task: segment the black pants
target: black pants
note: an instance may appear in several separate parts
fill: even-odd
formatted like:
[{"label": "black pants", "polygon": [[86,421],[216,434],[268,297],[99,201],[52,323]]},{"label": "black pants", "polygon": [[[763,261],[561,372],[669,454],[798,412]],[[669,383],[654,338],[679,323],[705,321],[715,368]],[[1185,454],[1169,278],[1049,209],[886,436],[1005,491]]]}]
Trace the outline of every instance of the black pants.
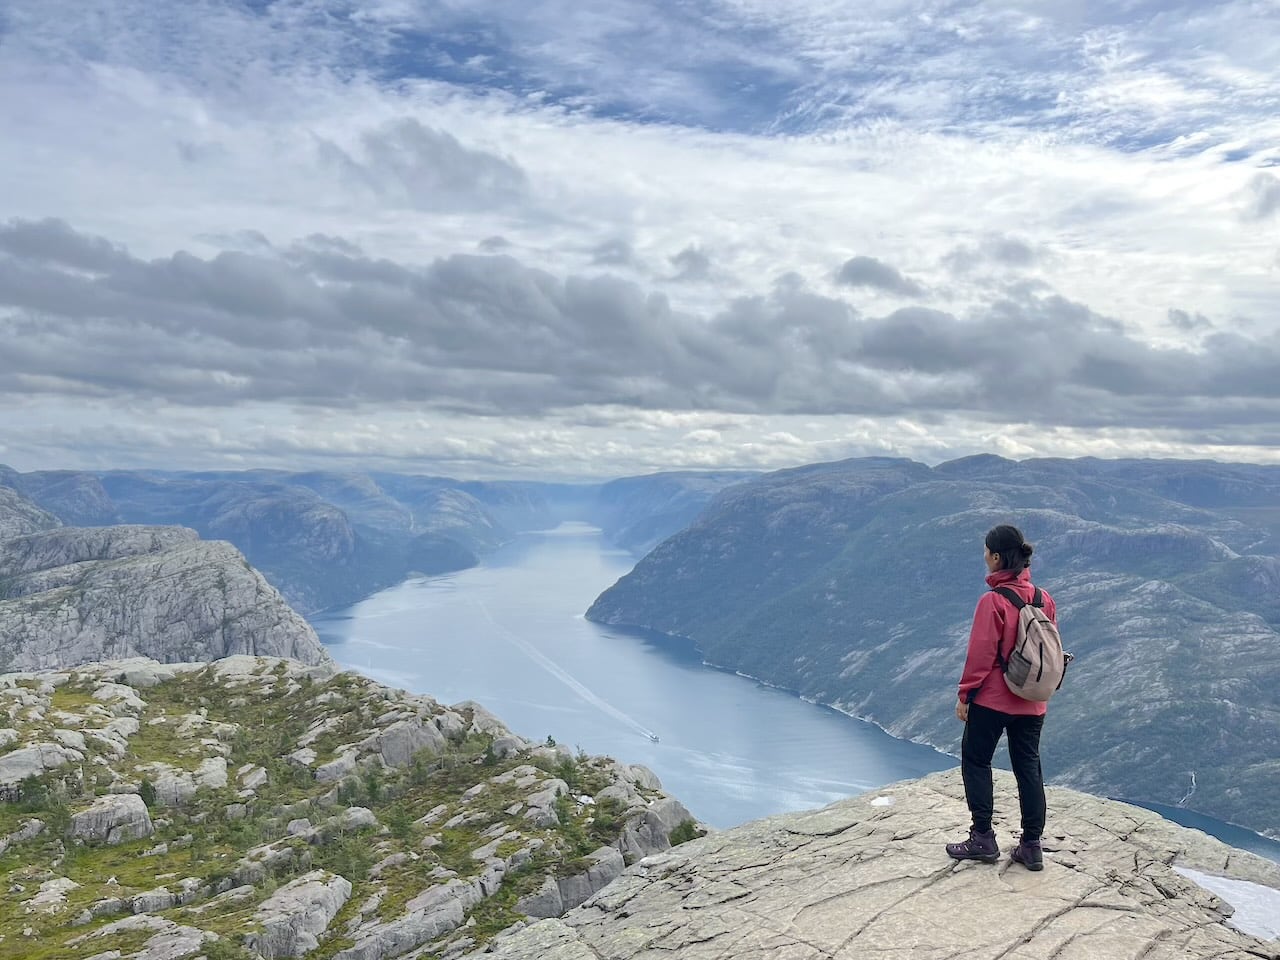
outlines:
[{"label": "black pants", "polygon": [[1022,837],[1027,840],[1040,840],[1045,825],[1046,805],[1039,751],[1039,743],[1044,717],[1011,715],[971,703],[962,741],[961,767],[967,802],[975,829],[986,832],[990,830],[994,807],[991,763],[1001,734],[1007,732],[1011,766],[1017,782],[1021,812]]}]

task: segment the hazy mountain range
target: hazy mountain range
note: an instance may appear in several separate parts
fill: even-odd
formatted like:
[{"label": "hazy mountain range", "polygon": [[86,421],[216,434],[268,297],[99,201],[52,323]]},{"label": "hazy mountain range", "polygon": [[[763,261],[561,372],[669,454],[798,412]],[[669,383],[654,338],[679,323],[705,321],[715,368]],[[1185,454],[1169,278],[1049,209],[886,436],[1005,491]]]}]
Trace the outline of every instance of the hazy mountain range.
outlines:
[{"label": "hazy mountain range", "polygon": [[621,545],[639,553],[689,523],[717,491],[749,474],[664,474],[603,484],[564,484],[512,482],[465,482],[447,478],[388,474],[258,471],[232,472],[101,472],[43,471],[20,473],[0,464],[0,539],[60,522],[70,526],[97,526],[123,523],[188,526],[206,539],[233,543],[301,613],[350,604],[413,573],[437,574],[466,568],[519,532],[550,527],[568,518],[598,522]]},{"label": "hazy mountain range", "polygon": [[954,695],[975,602],[985,585],[981,538],[995,522],[1014,522],[1037,544],[1033,575],[1056,596],[1067,647],[1078,656],[1063,690],[1050,706],[1043,751],[1046,773],[1057,781],[1100,794],[1180,804],[1275,835],[1280,829],[1280,468],[1203,462],[1067,460],[1012,461],[984,455],[931,467],[901,459],[860,459],[783,471],[725,489],[692,525],[659,545],[591,607],[590,619],[654,629],[692,639],[710,663],[749,674],[878,723],[894,734],[957,751],[961,728],[953,716]]}]

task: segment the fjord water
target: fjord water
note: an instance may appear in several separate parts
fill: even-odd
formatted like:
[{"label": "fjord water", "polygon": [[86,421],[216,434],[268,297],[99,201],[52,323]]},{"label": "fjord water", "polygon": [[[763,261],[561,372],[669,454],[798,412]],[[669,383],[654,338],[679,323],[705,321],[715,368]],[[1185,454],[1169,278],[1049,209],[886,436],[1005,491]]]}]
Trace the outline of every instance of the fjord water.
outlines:
[{"label": "fjord water", "polygon": [[336,660],[381,682],[430,695],[443,703],[477,700],[521,736],[540,741],[551,735],[557,742],[652,768],[668,790],[708,824],[723,827],[774,813],[819,806],[882,784],[954,766],[955,760],[928,747],[896,739],[873,726],[739,676],[705,667],[689,645],[659,637],[645,637],[590,623],[581,616],[597,595],[633,566],[632,555],[606,546],[596,528],[570,522],[553,531],[524,535],[472,569],[447,576],[410,580],[346,609],[312,618],[318,634]]},{"label": "fjord water", "polygon": [[[570,522],[555,530],[524,535],[473,569],[446,576],[410,580],[348,608],[311,619],[320,637],[337,661],[384,683],[429,695],[446,704],[475,699],[527,739],[555,741],[654,769],[668,791],[705,822],[721,828],[774,813],[815,807],[897,780],[952,767],[959,761],[928,747],[891,737],[876,727],[740,676],[706,667],[687,643],[592,624],[581,616],[597,595],[632,568],[633,556],[607,546],[596,528]],[[1280,861],[1280,844],[1209,818],[1192,815],[1195,827]]]}]

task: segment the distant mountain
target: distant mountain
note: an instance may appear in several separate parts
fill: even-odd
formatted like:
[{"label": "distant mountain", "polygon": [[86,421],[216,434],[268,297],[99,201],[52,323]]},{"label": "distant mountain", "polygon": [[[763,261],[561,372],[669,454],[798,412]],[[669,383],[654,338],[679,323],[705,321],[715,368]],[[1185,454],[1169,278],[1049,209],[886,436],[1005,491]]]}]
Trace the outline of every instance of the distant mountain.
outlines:
[{"label": "distant mountain", "polygon": [[[229,540],[303,613],[354,602],[411,574],[440,574],[476,565],[480,557],[523,530],[554,526],[562,509],[551,502],[565,494],[557,485],[464,482],[443,478],[313,472],[250,471],[238,472],[123,472],[83,473],[56,471],[22,473],[0,466],[0,490],[10,502],[19,493],[27,519],[10,519],[14,532],[27,532],[50,520],[75,525],[141,524],[188,526],[207,539]],[[17,517],[17,507],[0,504],[0,516]]]},{"label": "distant mountain", "polygon": [[1200,462],[1003,459],[977,456],[932,468],[906,460],[864,459],[784,471],[726,489],[691,526],[661,544],[594,604],[587,617],[599,622],[655,629],[691,639],[709,660],[876,722],[892,733],[956,751],[961,727],[951,714],[972,611],[983,584],[982,537],[995,522],[1014,522],[1036,543],[1035,578],[1057,598],[1068,648],[1078,656],[1063,690],[1051,705],[1043,749],[1046,772],[1059,782],[1101,794],[1183,805],[1273,834],[1280,833],[1280,494],[1280,468]]},{"label": "distant mountain", "polygon": [[206,661],[237,654],[282,656],[313,665],[330,661],[314,632],[230,543],[201,541],[194,531],[178,527],[114,526],[91,528],[62,527],[0,540],[0,671],[56,669],[104,659],[144,656],[167,662]]},{"label": "distant mountain", "polygon": [[612,541],[639,555],[692,520],[721,489],[754,476],[748,473],[665,473],[595,484],[460,481],[451,478],[387,473],[288,472],[271,470],[183,472],[149,471],[91,473],[68,471],[17,472],[0,464],[0,498],[19,494],[27,516],[19,528],[15,506],[8,510],[0,499],[0,523],[11,513],[14,533],[40,529],[40,523],[94,526],[124,523],[187,526],[205,538],[231,541],[303,614],[352,603],[413,574],[436,575],[475,566],[484,556],[522,532],[553,527],[564,520],[586,520],[600,526]]},{"label": "distant mountain", "polygon": [[686,472],[661,473],[618,479],[602,484],[587,514],[615,544],[642,556],[667,537],[687,527],[724,488],[753,478],[759,474],[747,472]]}]

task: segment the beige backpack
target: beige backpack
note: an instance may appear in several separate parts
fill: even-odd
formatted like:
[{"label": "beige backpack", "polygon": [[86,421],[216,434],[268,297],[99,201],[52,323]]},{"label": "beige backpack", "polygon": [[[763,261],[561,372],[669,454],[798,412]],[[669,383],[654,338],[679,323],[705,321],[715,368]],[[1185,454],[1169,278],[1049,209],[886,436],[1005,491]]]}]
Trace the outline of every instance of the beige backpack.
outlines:
[{"label": "beige backpack", "polygon": [[992,590],[1010,601],[1018,611],[1019,619],[1017,635],[1014,646],[1007,660],[997,652],[1005,681],[1011,692],[1026,700],[1040,702],[1048,701],[1061,686],[1069,663],[1074,659],[1072,654],[1064,652],[1058,628],[1043,609],[1043,594],[1037,586],[1031,601],[1027,603],[1010,588],[997,587]]}]

